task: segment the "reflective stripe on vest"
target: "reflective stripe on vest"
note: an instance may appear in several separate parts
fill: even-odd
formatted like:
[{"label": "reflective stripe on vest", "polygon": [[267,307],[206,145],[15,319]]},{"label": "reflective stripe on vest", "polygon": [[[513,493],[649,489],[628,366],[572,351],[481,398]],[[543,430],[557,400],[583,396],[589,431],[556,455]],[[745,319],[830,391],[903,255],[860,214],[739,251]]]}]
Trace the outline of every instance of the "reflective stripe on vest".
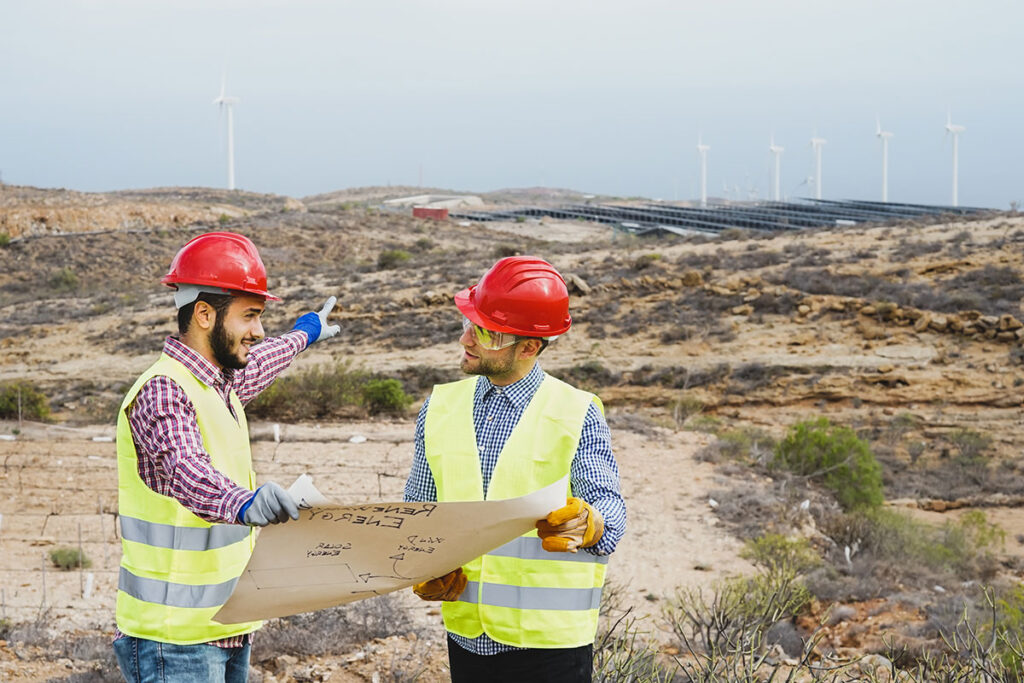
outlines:
[{"label": "reflective stripe on vest", "polygon": [[[567,648],[593,643],[607,558],[586,553],[554,553],[543,550],[534,530],[463,566],[469,583],[460,599],[441,606],[447,630],[472,639],[484,633],[497,642],[519,647],[542,648]],[[577,448],[584,420],[591,402],[601,405],[597,398],[546,375],[499,454],[486,499],[503,499],[528,494],[567,475]],[[434,387],[425,420],[424,447],[440,501],[484,500],[483,486],[472,415],[476,378]]]},{"label": "reflective stripe on vest", "polygon": [[117,438],[119,506],[123,549],[116,608],[117,626],[125,635],[181,645],[202,643],[252,632],[261,626],[261,621],[234,624],[219,624],[211,619],[230,595],[251,554],[256,532],[242,525],[210,524],[190,512],[175,499],[152,491],[138,475],[138,458],[126,414],[140,389],[153,376],[167,376],[182,389],[195,409],[197,425],[213,467],[243,488],[255,489],[245,412],[234,391],[229,394],[234,416],[216,390],[202,383],[182,364],[164,355],[141,375],[125,397],[118,416]]},{"label": "reflective stripe on vest", "polygon": [[542,546],[542,539],[536,536],[521,536],[498,548],[486,553],[492,556],[515,557],[533,560],[555,560],[563,562],[597,562],[601,564],[607,564],[609,556],[594,556],[584,552],[570,553],[554,553],[544,550]]},{"label": "reflective stripe on vest", "polygon": [[[577,611],[599,609],[602,588],[532,588],[501,584],[482,584],[476,581],[468,581],[467,587],[457,600],[464,602],[510,608],[536,610],[556,610]],[[483,598],[477,598],[482,592]]]},{"label": "reflective stripe on vest", "polygon": [[179,550],[208,550],[224,547],[248,539],[251,530],[246,526],[238,525],[217,524],[207,528],[176,527],[171,525],[151,522],[121,515],[120,520],[122,536],[125,540],[136,542],[151,546]]},{"label": "reflective stripe on vest", "polygon": [[230,596],[238,580],[237,577],[221,583],[206,585],[180,584],[137,576],[121,566],[119,574],[119,589],[141,601],[183,608],[206,608],[222,606]]}]

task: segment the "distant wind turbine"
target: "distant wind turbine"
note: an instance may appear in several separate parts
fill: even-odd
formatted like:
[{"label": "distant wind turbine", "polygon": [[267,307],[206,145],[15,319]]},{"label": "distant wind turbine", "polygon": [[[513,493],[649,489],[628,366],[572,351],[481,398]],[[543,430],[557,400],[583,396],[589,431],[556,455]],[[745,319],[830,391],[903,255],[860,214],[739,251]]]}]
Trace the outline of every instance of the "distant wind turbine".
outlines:
[{"label": "distant wind turbine", "polygon": [[882,202],[888,202],[888,148],[889,138],[893,137],[893,132],[883,131],[880,124],[880,119],[876,118],[876,135],[880,140],[882,144]]},{"label": "distant wind turbine", "polygon": [[945,127],[947,135],[952,134],[952,206],[958,206],[958,142],[959,134],[966,131],[966,127],[961,125],[954,125],[951,121],[951,114],[947,111],[947,123]]},{"label": "distant wind turbine", "polygon": [[816,132],[810,141],[815,155],[815,176],[814,180],[815,188],[815,199],[822,199],[822,148],[826,143],[825,139],[817,137]]},{"label": "distant wind turbine", "polygon": [[700,179],[700,204],[701,208],[706,208],[707,204],[707,152],[711,146],[703,144],[700,135],[696,148],[700,158],[701,172]]},{"label": "distant wind turbine", "polygon": [[212,103],[221,107],[221,111],[226,111],[227,141],[227,165],[228,181],[227,190],[235,190],[234,151],[233,128],[233,106],[241,101],[239,98],[226,95],[226,75],[222,74],[222,80],[220,94]]},{"label": "distant wind turbine", "polygon": [[781,199],[780,188],[781,157],[784,148],[775,144],[773,135],[772,133],[769,150],[774,155],[774,169],[773,192],[773,199],[778,202]]}]

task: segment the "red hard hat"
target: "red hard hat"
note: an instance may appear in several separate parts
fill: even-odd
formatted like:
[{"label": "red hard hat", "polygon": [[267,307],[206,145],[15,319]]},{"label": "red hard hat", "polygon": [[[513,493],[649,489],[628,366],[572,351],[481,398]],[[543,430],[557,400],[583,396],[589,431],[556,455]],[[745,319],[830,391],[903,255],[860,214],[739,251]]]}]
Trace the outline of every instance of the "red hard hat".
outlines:
[{"label": "red hard hat", "polygon": [[472,322],[491,331],[534,337],[550,337],[562,334],[570,328],[572,322],[569,313],[569,296],[564,280],[551,264],[538,258],[526,256],[515,256],[501,259],[485,273],[477,285],[461,291],[455,295],[455,302],[460,311]]},{"label": "red hard hat", "polygon": [[169,272],[161,279],[162,283],[174,288],[179,284],[201,285],[239,291],[273,300],[281,300],[267,292],[267,277],[265,267],[254,244],[245,236],[229,232],[212,232],[197,236],[184,245],[177,253],[172,261]]}]

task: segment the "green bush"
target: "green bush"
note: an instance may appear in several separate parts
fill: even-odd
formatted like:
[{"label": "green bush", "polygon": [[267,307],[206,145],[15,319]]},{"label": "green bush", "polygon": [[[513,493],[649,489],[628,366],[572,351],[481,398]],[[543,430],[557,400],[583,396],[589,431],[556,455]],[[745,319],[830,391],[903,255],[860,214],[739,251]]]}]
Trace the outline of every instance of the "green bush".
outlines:
[{"label": "green bush", "polygon": [[745,427],[738,427],[733,429],[729,429],[718,432],[718,449],[721,454],[730,459],[757,458],[758,451],[765,457],[775,447],[774,440],[760,429]]},{"label": "green bush", "polygon": [[248,405],[246,411],[249,415],[271,419],[316,419],[331,416],[343,416],[351,413],[362,406],[362,388],[368,380],[368,373],[352,369],[346,361],[332,366],[317,366],[295,374],[280,378]]},{"label": "green bush", "polygon": [[247,415],[268,419],[285,420],[318,419],[328,417],[352,417],[366,414],[401,413],[412,403],[413,397],[405,392],[400,381],[396,379],[375,377],[366,371],[351,368],[347,361],[331,366],[315,366],[298,373],[280,378],[247,406]]},{"label": "green bush", "polygon": [[68,570],[81,567],[86,568],[90,567],[93,563],[83,552],[76,548],[62,547],[50,551],[49,556],[52,563],[57,567],[63,570]]},{"label": "green bush", "polygon": [[11,238],[10,234],[5,231],[0,231],[0,248],[6,247],[10,244]]},{"label": "green bush", "polygon": [[370,379],[362,389],[362,395],[365,405],[371,414],[388,413],[403,413],[412,402],[413,398],[404,391],[400,382],[396,379]]},{"label": "green bush", "polygon": [[46,396],[31,383],[23,381],[17,381],[9,384],[0,385],[0,418],[17,418],[19,414],[19,399],[21,410],[21,416],[29,418],[46,419],[50,414],[49,402]]},{"label": "green bush", "polygon": [[996,634],[997,652],[1003,664],[1019,678],[1024,671],[1024,648],[1016,647],[1007,647],[1008,642],[1013,642],[1014,637],[1019,646],[1021,636],[1024,632],[1024,586],[1018,584],[1013,586],[1001,597],[995,599],[999,619],[988,631],[995,630]]},{"label": "green bush", "polygon": [[863,507],[876,507],[884,502],[881,468],[866,442],[857,437],[851,428],[831,424],[825,417],[798,423],[792,426],[787,435],[775,448],[773,466],[790,471],[811,479],[820,479],[824,485],[833,492],[841,506],[847,510]]},{"label": "green bush", "polygon": [[378,256],[377,265],[378,269],[386,270],[387,269],[393,269],[408,261],[412,257],[409,253],[400,249],[392,249],[381,252]]},{"label": "green bush", "polygon": [[791,539],[779,534],[767,534],[747,541],[741,556],[771,572],[790,574],[800,574],[821,564],[822,560],[812,547],[806,538]]},{"label": "green bush", "polygon": [[70,292],[79,288],[79,279],[76,273],[70,267],[66,266],[57,271],[52,271],[49,282],[51,287],[61,292]]}]

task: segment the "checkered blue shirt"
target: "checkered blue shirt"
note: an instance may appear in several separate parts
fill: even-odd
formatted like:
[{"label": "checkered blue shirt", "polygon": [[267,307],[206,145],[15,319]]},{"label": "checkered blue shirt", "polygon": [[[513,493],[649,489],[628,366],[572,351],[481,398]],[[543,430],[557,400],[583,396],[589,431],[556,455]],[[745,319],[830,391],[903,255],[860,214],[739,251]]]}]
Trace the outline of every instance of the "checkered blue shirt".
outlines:
[{"label": "checkered blue shirt", "polygon": [[[611,554],[625,532],[626,510],[620,490],[618,469],[611,446],[610,430],[597,404],[591,403],[584,420],[580,441],[570,469],[572,491],[599,511],[604,519],[605,531],[599,542],[583,551],[599,555]],[[485,496],[500,452],[546,374],[536,363],[529,373],[519,381],[504,387],[495,386],[485,377],[478,377],[473,402],[473,416]],[[435,483],[425,455],[424,440],[425,418],[429,403],[429,397],[420,411],[416,425],[414,457],[404,496],[406,501],[434,501],[438,498]],[[485,634],[473,639],[449,634],[458,645],[475,654],[490,655],[519,648],[495,642]]]}]

